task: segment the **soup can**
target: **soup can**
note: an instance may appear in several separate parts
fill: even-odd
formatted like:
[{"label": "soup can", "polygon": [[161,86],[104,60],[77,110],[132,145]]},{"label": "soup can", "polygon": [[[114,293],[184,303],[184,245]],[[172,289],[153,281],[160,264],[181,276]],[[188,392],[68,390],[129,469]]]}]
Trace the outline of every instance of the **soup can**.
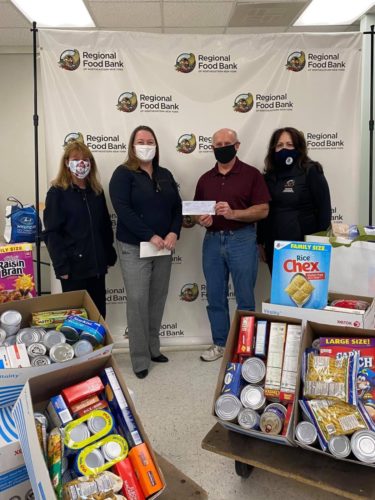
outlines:
[{"label": "soup can", "polygon": [[28,347],[30,345],[34,343],[38,343],[41,339],[41,337],[40,333],[36,330],[32,328],[24,328],[19,330],[16,336],[17,338],[17,343],[20,344],[24,344]]},{"label": "soup can", "polygon": [[260,416],[256,411],[249,408],[243,408],[240,412],[238,416],[238,421],[239,425],[245,429],[259,430]]},{"label": "soup can", "polygon": [[223,420],[228,421],[234,421],[237,417],[242,407],[240,400],[232,394],[223,394],[216,400],[215,407],[215,412],[218,417]]},{"label": "soup can", "polygon": [[42,355],[42,356],[46,354],[47,350],[46,346],[40,342],[36,343],[34,343],[30,344],[27,348],[27,352],[29,356],[29,357],[34,358],[34,357]]},{"label": "soup can", "polygon": [[264,432],[268,434],[276,435],[280,434],[283,428],[285,417],[284,412],[279,409],[275,407],[271,407],[261,415],[260,420],[260,429]]},{"label": "soup can", "polygon": [[370,430],[360,430],[355,432],[352,436],[351,441],[351,445],[352,451],[356,458],[362,462],[371,463],[375,463],[375,432]]},{"label": "soup can", "polygon": [[259,384],[264,380],[266,372],[266,367],[264,362],[260,359],[256,357],[249,357],[242,365],[241,372],[243,379],[252,384]]},{"label": "soup can", "polygon": [[4,342],[3,341],[3,346],[7,346],[14,345],[17,343],[17,336],[15,335],[10,335],[12,336],[7,336]]},{"label": "soup can", "polygon": [[7,335],[6,331],[2,328],[0,328],[0,345],[3,345],[6,339]]},{"label": "soup can", "polygon": [[259,411],[265,407],[266,401],[263,388],[259,386],[246,385],[242,390],[240,397],[241,402],[244,407]]},{"label": "soup can", "polygon": [[296,438],[298,441],[306,445],[311,445],[315,443],[317,439],[317,431],[315,427],[311,422],[306,421],[302,421],[297,424],[295,432]]},{"label": "soup can", "polygon": [[93,351],[93,347],[91,343],[89,341],[85,340],[80,340],[73,345],[74,353],[76,357],[81,357],[86,355],[92,352]]},{"label": "soup can", "polygon": [[43,342],[49,351],[54,345],[58,344],[65,343],[66,343],[66,339],[64,335],[58,331],[54,330],[49,330],[45,335],[43,338]]},{"label": "soup can", "polygon": [[351,452],[351,446],[350,441],[348,437],[344,435],[339,435],[337,436],[333,436],[328,442],[328,447],[331,454],[338,458],[345,458],[349,456]]},{"label": "soup can", "polygon": [[80,337],[78,330],[73,327],[66,325],[68,326],[62,326],[59,330],[65,337],[68,344],[72,345],[79,341]]},{"label": "soup can", "polygon": [[94,415],[96,416],[90,417],[87,421],[87,425],[89,430],[92,434],[96,434],[103,430],[108,425],[108,421],[102,416],[98,415]]},{"label": "soup can", "polygon": [[108,441],[101,447],[101,451],[105,460],[107,461],[111,461],[116,459],[121,456],[123,452],[122,448],[120,444],[114,441]]},{"label": "soup can", "polygon": [[37,367],[42,366],[46,366],[51,364],[51,361],[49,357],[45,355],[41,355],[30,359],[31,366]]},{"label": "soup can", "polygon": [[1,314],[0,319],[0,327],[4,329],[8,336],[16,334],[20,328],[22,317],[18,311],[14,310],[7,310]]},{"label": "soup can", "polygon": [[62,344],[57,344],[53,345],[50,349],[49,355],[52,361],[56,363],[61,363],[69,361],[73,359],[74,357],[74,350],[72,346],[68,344],[64,343],[60,343]]},{"label": "soup can", "polygon": [[84,441],[90,437],[90,432],[87,425],[83,422],[71,428],[69,435],[69,447],[72,447],[73,443],[80,443]]}]

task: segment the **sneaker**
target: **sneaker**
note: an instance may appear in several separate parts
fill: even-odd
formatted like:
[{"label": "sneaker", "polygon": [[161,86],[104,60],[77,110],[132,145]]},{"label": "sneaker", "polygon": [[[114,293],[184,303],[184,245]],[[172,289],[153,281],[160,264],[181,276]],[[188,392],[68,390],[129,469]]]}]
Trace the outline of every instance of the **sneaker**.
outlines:
[{"label": "sneaker", "polygon": [[211,345],[208,349],[201,354],[200,358],[204,361],[214,361],[222,357],[224,353],[224,347],[219,346],[215,345]]}]

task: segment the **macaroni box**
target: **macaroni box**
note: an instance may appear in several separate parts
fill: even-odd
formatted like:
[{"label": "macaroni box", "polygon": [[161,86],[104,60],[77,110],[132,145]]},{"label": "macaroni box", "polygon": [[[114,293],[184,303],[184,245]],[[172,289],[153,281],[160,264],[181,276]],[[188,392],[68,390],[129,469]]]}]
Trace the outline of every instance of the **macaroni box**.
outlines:
[{"label": "macaroni box", "polygon": [[[78,358],[74,358],[70,361],[63,363],[53,363],[49,365],[40,367],[16,368],[0,369],[0,407],[14,404],[18,397],[24,384],[29,378],[43,373],[52,372],[67,367],[79,364],[86,360],[91,359],[105,355],[111,352],[113,345],[113,340],[109,330],[108,325],[104,321],[87,291],[75,291],[71,292],[32,298],[27,300],[21,300],[8,303],[0,304],[0,315],[8,309],[16,310],[21,314],[22,318],[21,328],[29,326],[32,317],[32,313],[43,311],[52,311],[60,309],[75,309],[82,308],[86,309],[89,319],[102,324],[106,329],[105,345],[84,356]],[[1,363],[1,351],[0,353],[0,365]]]},{"label": "macaroni box", "polygon": [[324,308],[327,304],[331,249],[331,245],[311,242],[275,241],[274,248],[273,266],[271,290],[271,303],[302,308],[303,307],[315,309],[319,309]]}]

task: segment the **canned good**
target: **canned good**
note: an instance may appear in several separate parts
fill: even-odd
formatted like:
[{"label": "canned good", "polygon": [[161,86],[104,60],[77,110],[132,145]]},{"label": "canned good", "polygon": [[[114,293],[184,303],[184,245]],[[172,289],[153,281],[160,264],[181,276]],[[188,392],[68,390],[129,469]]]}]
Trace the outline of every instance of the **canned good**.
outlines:
[{"label": "canned good", "polygon": [[242,382],[241,377],[241,365],[238,363],[232,363],[227,363],[226,371],[224,377],[223,387],[222,388],[221,393],[229,393],[234,395],[237,397],[239,396],[241,389]]},{"label": "canned good", "polygon": [[36,343],[33,343],[28,346],[27,351],[29,357],[33,358],[40,355],[45,355],[47,351],[47,349],[45,345],[40,342]]},{"label": "canned good", "polygon": [[348,437],[344,435],[338,435],[340,436],[335,436],[331,438],[328,442],[328,447],[331,454],[338,458],[345,458],[349,456],[351,452],[351,448],[350,441]]},{"label": "canned good", "polygon": [[96,347],[104,342],[104,337],[100,332],[88,331],[82,331],[80,335],[80,339],[89,341],[93,346],[94,347]]},{"label": "canned good", "polygon": [[81,357],[86,355],[92,352],[93,351],[93,347],[91,343],[89,341],[85,340],[79,340],[78,342],[73,345],[74,353],[76,357]]},{"label": "canned good", "polygon": [[81,423],[79,424],[71,427],[71,429],[69,435],[69,439],[70,443],[79,443],[83,441],[84,441],[90,437],[90,432],[86,424],[85,423]]},{"label": "canned good", "polygon": [[245,408],[240,411],[240,412],[238,416],[238,422],[240,426],[244,428],[249,430],[251,429],[255,430],[259,429],[260,415],[254,410],[249,408]]},{"label": "canned good", "polygon": [[8,336],[17,333],[20,328],[22,317],[18,311],[14,310],[7,310],[1,314],[0,319],[0,327],[4,329]]},{"label": "canned good", "polygon": [[85,464],[89,469],[94,470],[103,466],[105,462],[104,456],[103,455],[99,449],[93,449],[85,458]]},{"label": "canned good", "polygon": [[271,408],[276,408],[284,414],[284,418],[286,416],[287,410],[287,409],[283,404],[279,403],[271,403],[265,407],[264,412],[268,411]]},{"label": "canned good", "polygon": [[40,334],[37,330],[30,328],[24,328],[20,330],[19,330],[16,337],[17,337],[17,343],[20,344],[24,344],[28,346],[34,343],[38,343],[41,339],[41,335]]},{"label": "canned good", "polygon": [[69,361],[74,358],[74,350],[72,346],[68,344],[64,343],[60,343],[62,344],[57,344],[53,345],[50,349],[49,355],[52,361],[56,363],[61,363]]},{"label": "canned good", "polygon": [[2,328],[0,328],[0,345],[2,345],[4,343],[7,336],[6,331]]},{"label": "canned good", "polygon": [[237,417],[242,407],[240,400],[235,396],[231,394],[223,394],[215,401],[215,412],[218,417],[223,420],[228,421],[234,421]]},{"label": "canned good", "polygon": [[107,425],[107,420],[100,415],[95,416],[91,417],[87,420],[87,425],[89,430],[92,434],[96,434],[103,430]]},{"label": "canned good", "polygon": [[317,439],[317,431],[314,425],[310,422],[306,421],[302,421],[297,424],[295,433],[296,435],[296,439],[300,442],[306,445],[311,445],[315,443]]},{"label": "canned good", "polygon": [[15,345],[17,342],[17,336],[15,335],[10,335],[12,336],[7,336],[3,344],[3,346],[8,346]]},{"label": "canned good", "polygon": [[242,365],[241,373],[243,378],[248,382],[254,384],[261,383],[264,379],[266,372],[266,368],[265,364],[261,359],[254,357],[249,357]]},{"label": "canned good", "polygon": [[281,433],[283,426],[285,418],[285,414],[277,408],[273,407],[263,413],[260,418],[260,429],[264,432],[268,434],[277,435]]},{"label": "canned good", "polygon": [[263,388],[259,386],[246,385],[241,392],[240,398],[242,405],[246,408],[250,408],[254,410],[260,410],[264,408],[266,401]]},{"label": "canned good", "polygon": [[375,432],[370,430],[360,430],[355,432],[352,436],[351,441],[351,445],[352,451],[356,458],[362,462],[371,463],[375,463]]},{"label": "canned good", "polygon": [[60,332],[64,334],[67,343],[71,345],[72,345],[79,341],[80,337],[78,330],[70,326],[62,326],[59,330]]},{"label": "canned good", "polygon": [[315,349],[320,350],[320,338],[316,338],[312,343],[312,346],[311,347]]},{"label": "canned good", "polygon": [[47,332],[43,338],[43,342],[49,351],[54,345],[64,343],[66,342],[66,339],[64,335],[58,331],[54,330],[51,330]]},{"label": "canned good", "polygon": [[110,441],[106,443],[101,447],[101,451],[105,460],[107,461],[111,461],[116,459],[121,455],[122,451],[121,445],[118,443],[114,441]]},{"label": "canned good", "polygon": [[51,361],[49,357],[45,355],[39,355],[41,356],[37,356],[31,359],[30,364],[31,362],[31,366],[35,366],[36,367],[50,365],[51,363]]}]

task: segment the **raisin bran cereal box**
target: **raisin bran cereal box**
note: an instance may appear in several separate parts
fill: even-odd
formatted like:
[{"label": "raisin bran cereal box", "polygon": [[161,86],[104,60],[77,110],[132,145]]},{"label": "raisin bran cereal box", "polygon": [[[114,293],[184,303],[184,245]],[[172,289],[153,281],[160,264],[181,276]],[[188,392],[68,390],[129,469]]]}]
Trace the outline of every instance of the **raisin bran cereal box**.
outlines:
[{"label": "raisin bran cereal box", "polygon": [[310,308],[315,309],[322,309],[327,305],[328,295],[328,288],[331,252],[331,245],[319,243],[309,242],[275,241],[274,248],[273,266],[271,292],[271,303],[289,306]]},{"label": "raisin bran cereal box", "polygon": [[320,355],[339,359],[350,356],[353,351],[359,351],[359,367],[356,380],[357,382],[357,392],[358,396],[362,401],[367,412],[375,425],[375,337],[354,338],[322,337],[320,340]]},{"label": "raisin bran cereal box", "polygon": [[26,243],[20,243],[18,244],[0,245],[0,303],[2,303],[30,298],[36,295],[34,280],[32,244]]}]

